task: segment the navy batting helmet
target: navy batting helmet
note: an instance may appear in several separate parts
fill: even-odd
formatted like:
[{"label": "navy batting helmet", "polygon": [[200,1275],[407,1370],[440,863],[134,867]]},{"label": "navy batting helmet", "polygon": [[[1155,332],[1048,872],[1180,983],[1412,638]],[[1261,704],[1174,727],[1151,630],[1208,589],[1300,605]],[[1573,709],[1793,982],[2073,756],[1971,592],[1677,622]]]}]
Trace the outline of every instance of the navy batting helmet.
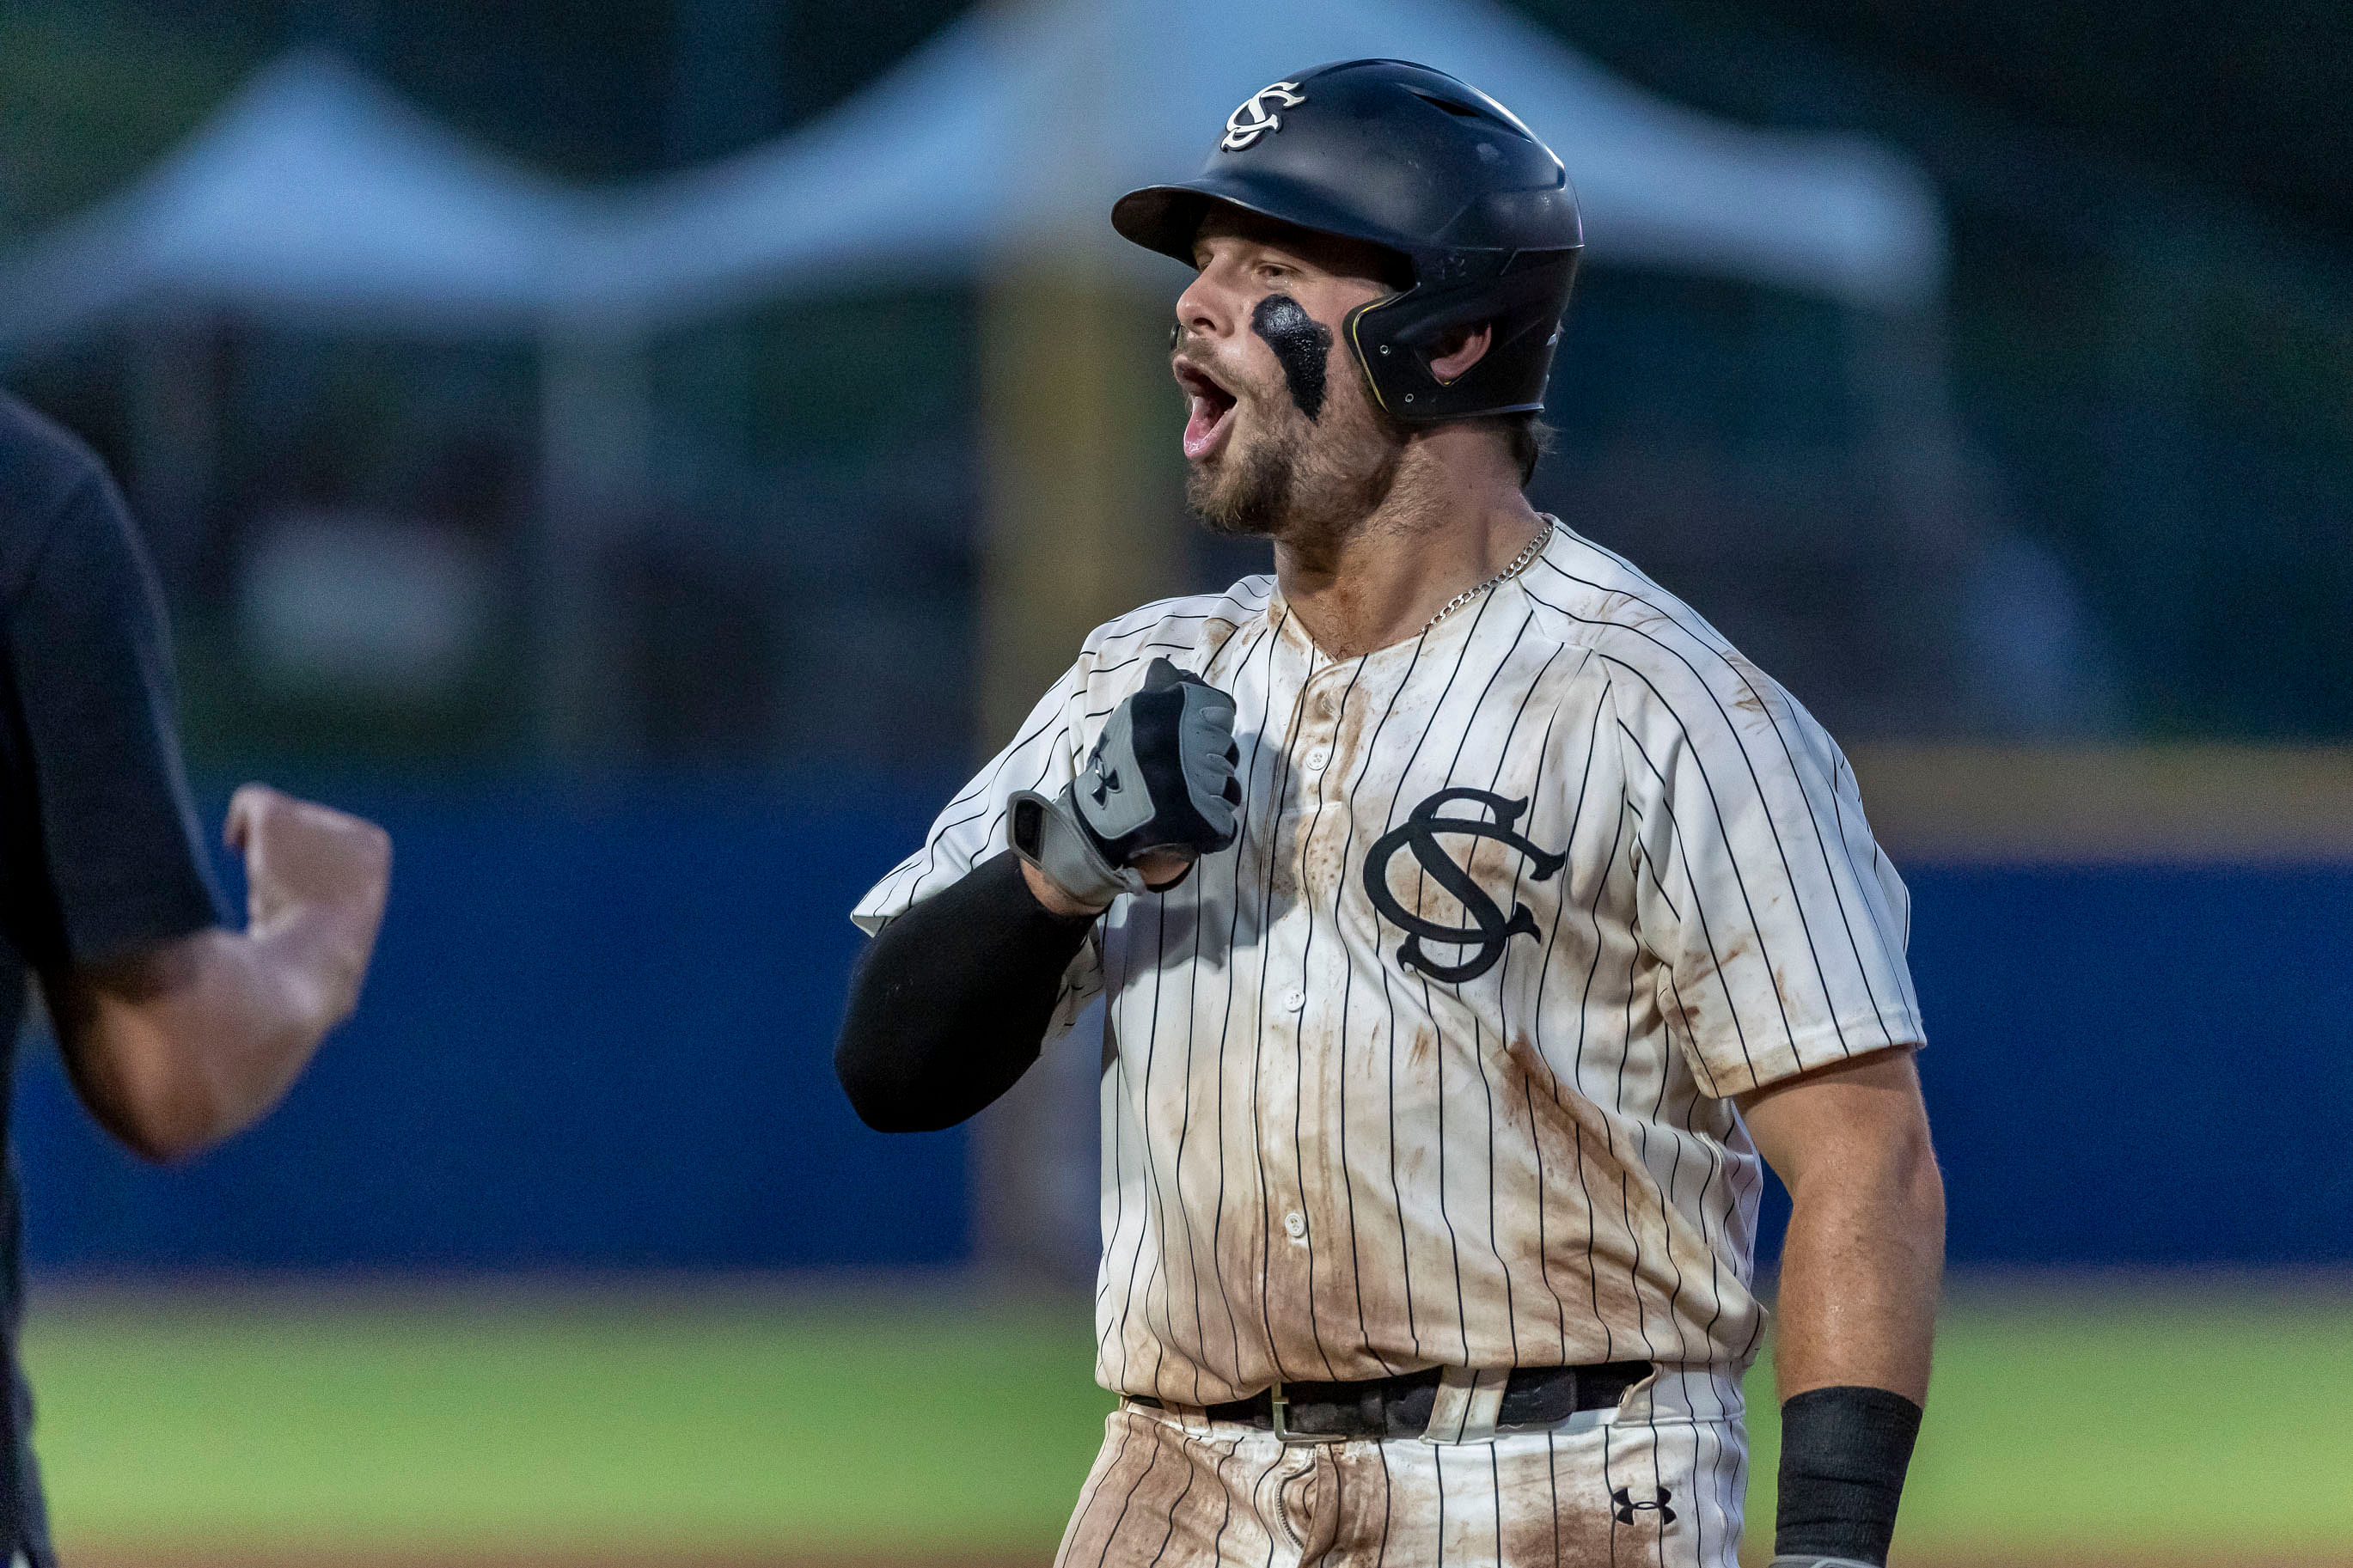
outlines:
[{"label": "navy batting helmet", "polygon": [[[1306,228],[1368,242],[1402,254],[1412,266],[1411,286],[1352,310],[1343,328],[1379,404],[1394,416],[1419,423],[1539,411],[1583,239],[1576,197],[1559,159],[1501,103],[1451,76],[1410,62],[1371,58],[1321,66],[1257,91],[1236,110],[1198,178],[1130,192],[1114,204],[1113,224],[1124,237],[1190,264],[1202,215],[1218,202]],[[1487,354],[1457,379],[1441,382],[1428,365],[1451,332],[1488,324],[1494,333]]]}]

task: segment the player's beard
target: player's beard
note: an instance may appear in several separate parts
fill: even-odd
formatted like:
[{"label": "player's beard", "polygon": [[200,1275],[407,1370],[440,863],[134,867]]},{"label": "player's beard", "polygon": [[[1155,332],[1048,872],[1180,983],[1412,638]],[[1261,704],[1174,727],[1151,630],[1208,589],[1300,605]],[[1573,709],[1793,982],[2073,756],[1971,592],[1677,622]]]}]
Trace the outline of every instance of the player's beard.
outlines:
[{"label": "player's beard", "polygon": [[[1321,422],[1311,422],[1284,402],[1248,441],[1229,438],[1222,462],[1189,465],[1187,488],[1187,504],[1210,531],[1229,537],[1260,537],[1293,542],[1345,534],[1379,507],[1394,485],[1404,449],[1404,428],[1360,402],[1354,409],[1334,398]],[[1275,400],[1259,400],[1261,410]]]}]

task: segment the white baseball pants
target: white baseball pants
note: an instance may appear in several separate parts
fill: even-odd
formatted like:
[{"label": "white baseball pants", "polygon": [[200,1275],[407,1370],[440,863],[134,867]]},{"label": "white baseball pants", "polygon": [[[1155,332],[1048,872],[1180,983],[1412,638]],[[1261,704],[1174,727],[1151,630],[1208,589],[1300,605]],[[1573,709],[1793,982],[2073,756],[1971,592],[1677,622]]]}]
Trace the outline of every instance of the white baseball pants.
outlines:
[{"label": "white baseball pants", "polygon": [[1546,1430],[1508,1432],[1480,1441],[1433,1443],[1419,1437],[1287,1446],[1261,1428],[1126,1403],[1108,1417],[1106,1439],[1064,1536],[1056,1568],[1736,1568],[1747,1464],[1736,1383],[1700,1416],[1649,1400],[1647,1384],[1614,1411],[1588,1412]]}]

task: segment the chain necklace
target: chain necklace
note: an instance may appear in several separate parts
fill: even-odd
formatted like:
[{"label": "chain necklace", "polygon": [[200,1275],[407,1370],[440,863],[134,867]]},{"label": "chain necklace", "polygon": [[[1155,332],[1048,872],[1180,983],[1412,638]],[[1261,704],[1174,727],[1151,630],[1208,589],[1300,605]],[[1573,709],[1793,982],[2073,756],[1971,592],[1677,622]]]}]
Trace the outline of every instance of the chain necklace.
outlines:
[{"label": "chain necklace", "polygon": [[1548,542],[1554,531],[1556,520],[1546,514],[1542,529],[1513,561],[1493,576],[1462,593],[1439,609],[1423,627],[1421,635],[1425,636],[1448,616],[1490,590],[1516,576],[1536,559]]}]

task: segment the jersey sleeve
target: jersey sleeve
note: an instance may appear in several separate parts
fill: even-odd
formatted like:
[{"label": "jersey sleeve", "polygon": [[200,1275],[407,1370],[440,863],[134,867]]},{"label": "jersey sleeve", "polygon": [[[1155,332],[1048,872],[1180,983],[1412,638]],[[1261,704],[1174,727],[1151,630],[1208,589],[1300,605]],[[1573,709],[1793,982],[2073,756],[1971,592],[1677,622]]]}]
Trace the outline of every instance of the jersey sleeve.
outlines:
[{"label": "jersey sleeve", "polygon": [[[934,821],[923,846],[890,871],[852,910],[851,920],[870,935],[920,900],[958,881],[981,861],[1009,851],[1009,799],[1018,791],[1033,791],[1052,796],[1077,775],[1087,678],[1085,661],[1072,668],[1035,706],[1013,739],[957,794]],[[1066,1026],[1082,1005],[1101,989],[1098,946],[1092,938],[1080,951],[1067,974],[1055,1027]]]},{"label": "jersey sleeve", "polygon": [[7,749],[5,858],[26,885],[7,900],[14,938],[37,967],[47,969],[100,961],[218,923],[220,906],[183,770],[167,633],[158,587],[127,510],[92,458],[65,487],[5,605]]},{"label": "jersey sleeve", "polygon": [[1831,739],[1792,697],[1736,654],[1686,644],[1689,655],[1618,666],[1610,682],[1638,845],[1635,887],[1641,944],[1655,961],[1659,1006],[1702,1087],[1720,1098],[1739,1093],[1874,1051],[1926,1040],[1905,953],[1909,922],[1909,894],[1871,835],[1851,771]]}]

